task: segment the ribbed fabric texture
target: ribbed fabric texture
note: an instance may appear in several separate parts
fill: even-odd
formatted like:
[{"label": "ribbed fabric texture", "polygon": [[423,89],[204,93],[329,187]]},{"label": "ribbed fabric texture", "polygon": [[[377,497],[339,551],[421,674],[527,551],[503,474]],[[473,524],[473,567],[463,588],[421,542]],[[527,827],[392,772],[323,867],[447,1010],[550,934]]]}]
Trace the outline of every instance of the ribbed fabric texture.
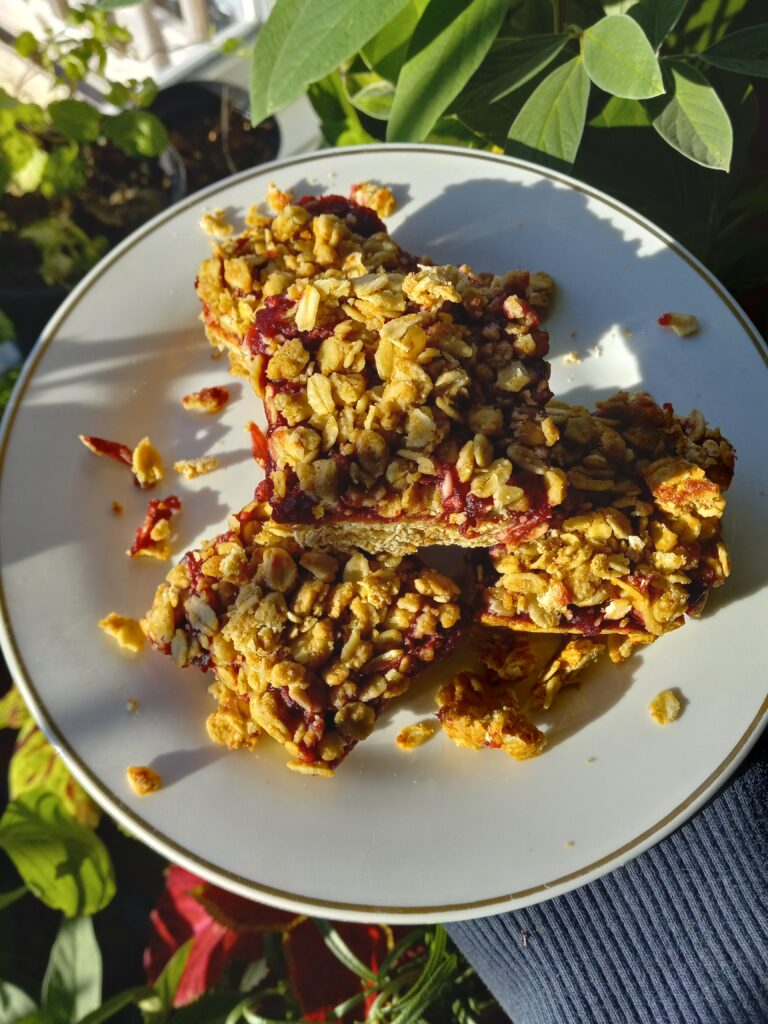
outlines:
[{"label": "ribbed fabric texture", "polygon": [[768,736],[764,736],[745,765],[721,793],[676,832],[628,864],[588,886],[521,911],[448,926],[451,935],[515,1024],[768,1024]]}]

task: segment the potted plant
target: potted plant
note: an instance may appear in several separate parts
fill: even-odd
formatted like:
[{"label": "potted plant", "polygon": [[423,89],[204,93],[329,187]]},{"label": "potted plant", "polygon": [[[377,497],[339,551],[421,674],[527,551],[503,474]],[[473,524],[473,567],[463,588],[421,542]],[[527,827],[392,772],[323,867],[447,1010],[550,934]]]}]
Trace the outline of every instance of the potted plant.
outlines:
[{"label": "potted plant", "polygon": [[[44,104],[24,102],[0,90],[0,307],[14,322],[21,345],[29,345],[66,293],[110,247],[184,193],[183,167],[169,145],[163,121],[147,109],[157,96],[157,88],[151,79],[114,82],[105,75],[109,48],[124,47],[130,38],[126,30],[113,23],[106,12],[90,5],[70,10],[67,30],[57,35],[49,31],[41,41],[27,31],[17,38],[16,50],[45,74],[54,99]],[[74,94],[89,73],[99,78],[111,113]]]}]

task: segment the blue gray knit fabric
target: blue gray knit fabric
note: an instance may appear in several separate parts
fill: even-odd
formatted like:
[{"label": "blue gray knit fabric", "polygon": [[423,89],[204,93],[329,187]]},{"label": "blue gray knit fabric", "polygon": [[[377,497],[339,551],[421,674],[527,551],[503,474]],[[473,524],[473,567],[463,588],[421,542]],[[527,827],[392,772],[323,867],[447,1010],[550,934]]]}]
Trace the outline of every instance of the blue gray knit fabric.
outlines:
[{"label": "blue gray knit fabric", "polygon": [[451,935],[515,1024],[768,1024],[768,734],[764,736],[740,771],[709,804],[668,838],[615,872],[575,891],[520,911],[448,926]]}]

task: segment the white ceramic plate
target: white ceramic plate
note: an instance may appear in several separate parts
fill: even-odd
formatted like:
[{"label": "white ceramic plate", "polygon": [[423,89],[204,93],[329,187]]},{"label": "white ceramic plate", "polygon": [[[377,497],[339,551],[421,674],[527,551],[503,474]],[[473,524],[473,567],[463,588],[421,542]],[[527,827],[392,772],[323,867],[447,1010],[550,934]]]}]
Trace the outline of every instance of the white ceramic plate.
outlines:
[{"label": "white ceramic plate", "polygon": [[[660,839],[699,807],[736,767],[758,735],[766,713],[764,658],[757,640],[768,620],[768,570],[765,420],[768,392],[766,356],[755,331],[718,284],[678,245],[630,210],[568,179],[493,155],[434,147],[392,146],[316,153],[246,173],[183,202],[152,222],[110,254],[79,287],[49,326],[28,365],[2,434],[0,538],[4,649],[26,698],[74,773],[108,812],[169,858],[240,894],[322,916],[366,920],[447,920],[493,913],[561,893],[612,869]],[[617,669],[599,671],[555,704],[549,747],[542,757],[519,765],[496,751],[462,752],[441,735],[409,755],[396,749],[394,737],[402,726],[431,712],[431,695],[424,684],[392,711],[331,782],[297,775],[283,768],[284,754],[266,741],[257,753],[230,753],[208,742],[206,678],[151,651],[125,656],[96,626],[109,610],[139,616],[169,565],[124,556],[147,500],[119,465],[92,457],[76,440],[81,431],[133,444],[148,433],[170,463],[212,452],[224,468],[188,484],[171,472],[156,493],[181,496],[179,555],[249,499],[257,478],[242,425],[258,415],[256,398],[212,359],[200,326],[192,281],[209,245],[197,223],[203,210],[224,206],[236,216],[264,195],[271,178],[287,189],[345,192],[354,181],[375,180],[392,185],[400,206],[389,225],[405,248],[493,272],[519,266],[550,271],[560,293],[550,322],[554,391],[567,399],[591,402],[621,388],[645,388],[683,413],[696,405],[736,443],[739,459],[726,520],[735,571],[704,616]],[[179,406],[182,394],[213,383],[228,383],[235,397],[222,417],[194,417]],[[669,686],[680,688],[688,703],[676,724],[661,729],[648,717],[648,700]],[[150,764],[162,774],[165,787],[153,797],[135,798],[124,779],[128,764]],[[656,326],[657,315],[672,310],[696,314],[701,334],[684,340]],[[124,515],[111,514],[112,499],[123,502]],[[131,697],[141,705],[137,715],[125,709]],[[582,362],[563,360],[574,349]]]}]

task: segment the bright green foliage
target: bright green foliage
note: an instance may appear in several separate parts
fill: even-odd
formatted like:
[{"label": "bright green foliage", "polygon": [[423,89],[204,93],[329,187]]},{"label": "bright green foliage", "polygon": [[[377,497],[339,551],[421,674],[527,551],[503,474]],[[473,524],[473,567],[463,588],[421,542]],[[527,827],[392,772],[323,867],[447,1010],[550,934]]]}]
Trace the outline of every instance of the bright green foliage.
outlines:
[{"label": "bright green foliage", "polygon": [[74,1024],[101,1005],[102,971],[102,960],[91,920],[88,916],[63,920],[51,951],[42,986],[42,1004],[53,1019],[62,1024]]},{"label": "bright green foliage", "polygon": [[47,790],[37,789],[26,793],[8,804],[0,822],[0,847],[10,856],[23,880],[32,893],[53,909],[61,910],[69,917],[97,912],[109,903],[116,891],[111,861],[105,846],[96,834],[70,817],[57,796]]},{"label": "bright green foliage", "polygon": [[112,117],[104,118],[103,130],[106,137],[128,155],[135,157],[152,157],[159,156],[167,146],[167,132],[161,121],[149,112],[138,110],[125,110]]},{"label": "bright green foliage", "polygon": [[696,163],[718,170],[729,170],[733,145],[732,129],[728,115],[716,92],[703,75],[687,62],[676,60],[667,62],[668,90],[664,98],[649,104],[653,127],[671,146]]},{"label": "bright green foliage", "polygon": [[618,97],[630,99],[647,99],[663,93],[663,85],[661,72],[657,58],[647,37],[636,21],[626,15],[611,15],[602,19],[584,32],[582,42],[585,69],[593,83],[608,93]]},{"label": "bright green foliage", "polygon": [[107,240],[102,236],[90,237],[64,213],[37,220],[20,230],[19,236],[30,241],[40,250],[41,258],[40,272],[45,284],[71,286],[96,264],[107,249]]},{"label": "bright green foliage", "polygon": [[395,18],[384,26],[380,31],[361,48],[361,56],[370,69],[393,84],[397,82],[400,70],[405,60],[411,38],[420,18],[427,6],[429,0],[410,0]]},{"label": "bright green foliage", "polygon": [[293,100],[311,84],[326,76],[355,53],[405,6],[406,0],[322,0],[283,0],[276,5],[257,38],[252,57],[250,90],[252,120],[257,123]]},{"label": "bright green foliage", "polygon": [[507,150],[510,154],[528,158],[536,157],[542,162],[555,164],[572,163],[575,158],[584,128],[590,87],[581,57],[576,57],[549,73],[532,94],[511,126]]},{"label": "bright green foliage", "polygon": [[72,99],[64,99],[50,104],[48,110],[51,126],[56,132],[76,142],[85,143],[97,141],[101,133],[101,114],[96,108],[83,101]]},{"label": "bright green foliage", "polygon": [[416,27],[398,78],[397,89],[387,129],[387,140],[421,141],[426,138],[432,128],[470,79],[488,52],[500,28],[508,7],[507,0],[431,0]]}]

